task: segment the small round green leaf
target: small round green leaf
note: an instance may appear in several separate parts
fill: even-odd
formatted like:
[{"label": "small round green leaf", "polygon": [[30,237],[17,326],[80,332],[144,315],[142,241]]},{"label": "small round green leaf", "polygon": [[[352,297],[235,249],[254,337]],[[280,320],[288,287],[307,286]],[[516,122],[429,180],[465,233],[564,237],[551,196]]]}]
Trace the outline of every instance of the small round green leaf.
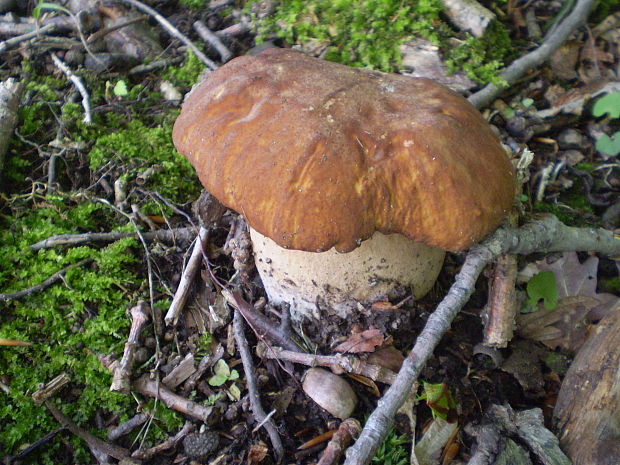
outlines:
[{"label": "small round green leaf", "polygon": [[598,117],[605,116],[603,115],[607,114],[612,118],[620,118],[620,92],[613,92],[608,94],[607,94],[597,100],[594,105],[592,111],[593,116]]},{"label": "small round green leaf", "polygon": [[610,156],[615,156],[620,154],[620,131],[617,132],[611,137],[605,134],[599,137],[596,142],[595,146],[598,151],[603,154]]}]

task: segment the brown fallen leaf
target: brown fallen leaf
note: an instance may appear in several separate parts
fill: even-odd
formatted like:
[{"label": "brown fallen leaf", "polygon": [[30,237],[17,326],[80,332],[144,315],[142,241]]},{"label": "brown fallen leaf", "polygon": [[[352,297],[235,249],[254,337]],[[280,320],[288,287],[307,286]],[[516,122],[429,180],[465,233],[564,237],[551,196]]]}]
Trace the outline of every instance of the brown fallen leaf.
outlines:
[{"label": "brown fallen leaf", "polygon": [[351,335],[346,341],[338,345],[334,350],[341,353],[350,353],[373,352],[377,347],[382,345],[384,341],[384,337],[381,331],[377,329],[371,329]]},{"label": "brown fallen leaf", "polygon": [[250,446],[247,459],[247,465],[256,465],[260,463],[264,460],[268,453],[268,448],[264,442],[260,441],[258,444],[254,444]]}]

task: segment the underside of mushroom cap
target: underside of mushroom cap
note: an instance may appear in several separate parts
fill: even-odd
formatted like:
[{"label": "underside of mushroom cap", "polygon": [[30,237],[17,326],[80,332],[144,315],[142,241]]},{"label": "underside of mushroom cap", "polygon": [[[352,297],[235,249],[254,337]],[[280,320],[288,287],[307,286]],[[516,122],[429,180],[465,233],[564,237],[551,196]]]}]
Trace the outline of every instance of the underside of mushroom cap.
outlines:
[{"label": "underside of mushroom cap", "polygon": [[434,81],[347,67],[286,50],[272,49],[258,55],[237,58],[209,75],[188,97],[172,131],[176,148],[193,163],[205,188],[227,206],[244,215],[251,226],[283,247],[308,251],[324,251],[333,247],[342,252],[354,249],[376,231],[401,234],[415,241],[453,251],[464,250],[496,228],[511,206],[514,193],[514,170],[498,139],[482,116],[461,96]]}]

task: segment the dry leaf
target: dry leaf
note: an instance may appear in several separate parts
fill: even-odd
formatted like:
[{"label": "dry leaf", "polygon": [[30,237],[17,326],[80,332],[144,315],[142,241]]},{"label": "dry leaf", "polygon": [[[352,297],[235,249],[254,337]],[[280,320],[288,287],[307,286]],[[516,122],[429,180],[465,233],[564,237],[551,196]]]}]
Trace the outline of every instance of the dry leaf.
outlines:
[{"label": "dry leaf", "polygon": [[360,375],[348,373],[347,376],[352,379],[369,388],[370,391],[377,397],[382,397],[378,387],[374,381],[370,378]]},{"label": "dry leaf", "polygon": [[354,334],[351,336],[344,342],[338,345],[334,350],[341,353],[350,353],[373,352],[377,347],[382,345],[384,341],[384,337],[381,331],[377,329],[370,329],[360,333]]},{"label": "dry leaf", "polygon": [[247,465],[256,465],[260,463],[264,460],[268,453],[268,448],[264,442],[260,441],[258,444],[254,444],[250,446],[247,459]]},{"label": "dry leaf", "polygon": [[380,349],[369,355],[367,361],[372,364],[380,366],[391,370],[395,372],[399,372],[405,358],[403,354],[399,350],[392,346],[388,346]]}]

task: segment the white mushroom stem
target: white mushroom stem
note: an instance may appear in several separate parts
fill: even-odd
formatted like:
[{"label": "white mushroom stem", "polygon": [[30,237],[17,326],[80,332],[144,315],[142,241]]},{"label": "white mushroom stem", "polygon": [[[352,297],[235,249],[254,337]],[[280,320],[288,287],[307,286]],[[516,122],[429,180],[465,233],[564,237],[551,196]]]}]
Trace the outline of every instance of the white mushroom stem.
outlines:
[{"label": "white mushroom stem", "polygon": [[319,320],[322,310],[328,310],[342,317],[359,308],[359,304],[366,305],[396,297],[404,287],[411,287],[414,298],[420,298],[431,289],[440,271],[445,254],[444,250],[411,241],[400,234],[386,235],[378,232],[350,253],[340,253],[334,250],[318,253],[284,249],[270,239],[251,228],[251,235],[257,267],[270,301],[277,304],[288,303],[291,307],[291,315],[296,322],[307,318]]}]

